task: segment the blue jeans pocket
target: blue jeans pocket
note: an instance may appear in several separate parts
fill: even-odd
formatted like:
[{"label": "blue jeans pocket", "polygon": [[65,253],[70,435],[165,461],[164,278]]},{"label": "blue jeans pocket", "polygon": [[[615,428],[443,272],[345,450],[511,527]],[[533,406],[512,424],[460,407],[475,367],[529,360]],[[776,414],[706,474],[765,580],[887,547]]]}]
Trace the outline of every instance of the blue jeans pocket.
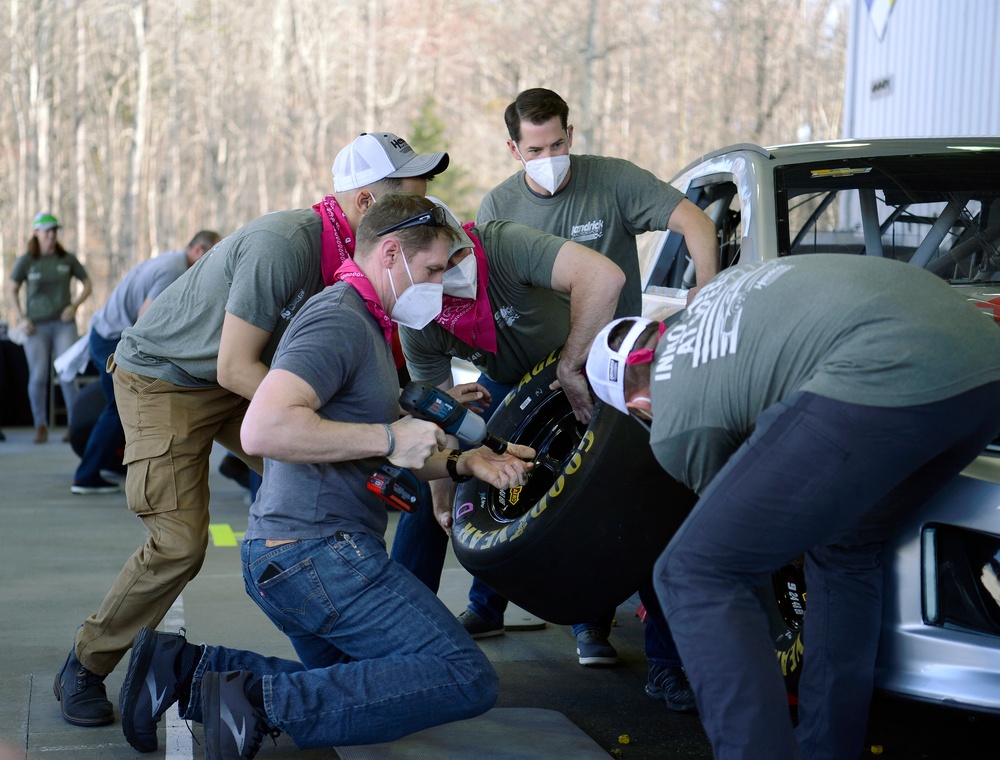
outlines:
[{"label": "blue jeans pocket", "polygon": [[287,633],[294,630],[307,631],[320,635],[329,634],[340,615],[327,591],[314,559],[305,550],[304,542],[299,542],[283,552],[267,552],[245,567],[245,580],[249,594],[278,628]]}]

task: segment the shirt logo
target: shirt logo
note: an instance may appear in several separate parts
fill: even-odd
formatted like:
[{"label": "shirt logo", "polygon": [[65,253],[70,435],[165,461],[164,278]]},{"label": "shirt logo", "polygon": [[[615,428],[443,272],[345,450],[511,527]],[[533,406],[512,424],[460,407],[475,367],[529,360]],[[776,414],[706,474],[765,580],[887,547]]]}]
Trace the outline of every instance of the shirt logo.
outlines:
[{"label": "shirt logo", "polygon": [[295,312],[305,298],[305,293],[304,289],[300,289],[289,303],[285,307],[281,312],[281,319],[289,320],[294,316]]},{"label": "shirt logo", "polygon": [[520,318],[520,314],[510,306],[503,306],[493,314],[496,323],[500,328],[512,326],[515,321]]},{"label": "shirt logo", "polygon": [[601,238],[603,235],[604,223],[604,219],[599,219],[578,225],[574,225],[571,229],[571,240],[575,242],[594,240]]}]

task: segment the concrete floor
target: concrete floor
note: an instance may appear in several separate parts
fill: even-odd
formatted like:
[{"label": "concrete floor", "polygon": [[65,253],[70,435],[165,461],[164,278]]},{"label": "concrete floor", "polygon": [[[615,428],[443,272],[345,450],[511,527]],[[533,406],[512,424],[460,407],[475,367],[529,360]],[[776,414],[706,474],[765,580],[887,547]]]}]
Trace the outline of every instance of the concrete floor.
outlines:
[{"label": "concrete floor", "polygon": [[[0,446],[0,572],[5,580],[0,597],[0,742],[16,760],[115,760],[140,756],[123,740],[119,722],[104,728],[77,729],[62,720],[51,684],[69,649],[76,626],[96,608],[124,561],[146,537],[140,521],[126,510],[124,495],[71,496],[69,486],[78,460],[68,444],[59,442],[63,429],[52,430],[49,444],[33,446],[31,428],[4,428],[7,439]],[[643,694],[646,675],[641,622],[634,615],[635,599],[620,606],[612,639],[622,658],[617,668],[583,668],[577,662],[569,628],[549,625],[539,632],[513,632],[480,642],[501,676],[500,708],[542,708],[562,714],[604,753],[628,760],[696,760],[713,757],[697,716],[673,714]],[[244,594],[237,541],[247,522],[246,492],[213,469],[211,478],[213,538],[204,567],[160,627],[167,630],[183,624],[190,640],[223,643],[279,656],[295,657],[289,644]],[[873,708],[867,757],[934,759],[997,756],[998,719],[880,700]],[[198,725],[191,734],[181,721],[171,724],[168,743],[161,728],[161,748],[146,757],[179,760],[203,756]],[[456,613],[464,608],[470,577],[449,555],[439,597]],[[273,745],[266,741],[259,758],[338,758],[334,750],[297,751],[286,736]],[[512,758],[546,758],[561,754],[540,740],[536,750],[505,755]],[[125,663],[107,678],[109,695],[116,704]],[[525,612],[508,612],[507,623],[530,618]]]}]

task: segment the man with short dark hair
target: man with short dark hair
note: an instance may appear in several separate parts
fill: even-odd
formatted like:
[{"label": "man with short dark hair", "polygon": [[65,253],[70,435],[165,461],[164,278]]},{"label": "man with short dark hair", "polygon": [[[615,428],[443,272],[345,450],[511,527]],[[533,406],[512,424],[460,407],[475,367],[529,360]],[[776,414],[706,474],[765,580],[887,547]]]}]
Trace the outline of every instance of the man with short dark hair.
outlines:
[{"label": "man with short dark hair", "polygon": [[428,178],[448,166],[447,153],[417,154],[402,139],[388,132],[359,135],[335,160],[335,192],[310,208],[276,212],[257,218],[223,240],[152,303],[135,325],[123,332],[110,369],[125,433],[126,491],[129,508],[140,516],[150,536],[125,564],[96,614],[84,621],[54,687],[65,720],[79,726],[111,724],[115,716],[103,682],[130,647],[141,627],[155,627],[203,563],[208,539],[208,461],[215,440],[260,472],[262,459],[244,453],[238,436],[247,405],[265,376],[279,339],[301,306],[328,283],[354,252],[354,230],[378,193],[400,188],[425,193]]},{"label": "man with short dark hair", "polygon": [[179,700],[183,717],[203,723],[208,760],[248,760],[256,754],[263,733],[280,729],[303,748],[385,742],[431,726],[480,715],[495,703],[499,682],[491,665],[444,605],[419,581],[386,556],[384,536],[388,519],[384,503],[366,488],[369,475],[385,460],[425,478],[476,476],[502,489],[522,484],[530,467],[512,454],[534,456],[530,448],[514,446],[510,453],[439,451],[445,436],[436,424],[400,415],[399,392],[390,341],[396,321],[420,328],[441,310],[441,279],[453,234],[433,203],[411,193],[381,196],[359,224],[356,254],[337,271],[334,284],[312,298],[293,319],[246,414],[241,438],[249,452],[266,457],[264,483],[251,511],[242,551],[245,584],[256,604],[290,638],[301,663],[218,646],[189,645],[182,635],[143,630],[137,637],[123,689],[123,727],[131,745],[146,752],[156,748],[156,723],[172,702]]},{"label": "man with short dark hair", "polygon": [[106,369],[108,359],[114,352],[123,330],[135,324],[156,297],[193,265],[221,239],[219,234],[210,230],[198,231],[185,248],[163,253],[132,268],[112,292],[104,306],[92,318],[88,337],[90,358],[99,373],[101,385],[106,401],[106,406],[95,422],[75,474],[71,490],[73,494],[99,494],[118,492],[120,484],[107,481],[101,475],[101,470],[126,443],[115,398],[112,378]]},{"label": "man with short dark hair", "polygon": [[[1000,329],[939,278],[910,264],[869,256],[808,254],[737,266],[717,276],[680,315],[664,324],[638,318],[617,319],[602,330],[592,346],[586,370],[596,394],[608,405],[637,418],[651,429],[650,445],[662,468],[701,496],[653,568],[655,586],[694,689],[701,719],[718,759],[859,758],[865,737],[881,619],[882,583],[881,550],[911,515],[983,450],[1000,429]],[[755,589],[774,571],[804,554],[808,597],[803,634],[805,651],[798,693],[798,728],[793,731],[781,671]]]},{"label": "man with short dark hair", "polygon": [[[509,152],[524,168],[487,193],[477,213],[477,224],[493,219],[510,219],[574,241],[598,251],[619,265],[626,277],[615,316],[641,315],[641,281],[636,235],[650,230],[669,230],[683,235],[696,271],[696,286],[689,289],[688,300],[719,271],[719,251],[715,226],[709,217],[675,188],[627,160],[603,156],[570,154],[574,128],[569,122],[569,106],[560,95],[544,87],[523,90],[505,110]],[[667,631],[656,631],[662,625],[651,589],[642,595],[655,624],[647,627],[647,655],[651,664],[646,693],[665,702],[671,709],[686,710],[693,702]],[[581,665],[609,665],[617,662],[617,653],[609,638],[614,611],[610,610],[599,618],[572,626]],[[476,578],[469,592],[469,612],[501,632],[507,600]]]},{"label": "man with short dark hair", "polygon": [[523,168],[487,193],[476,216],[477,224],[494,219],[508,219],[567,238],[603,253],[624,271],[626,279],[616,316],[641,314],[641,284],[636,239],[639,233],[654,230],[669,230],[683,235],[696,269],[698,287],[706,284],[719,269],[719,256],[716,230],[712,221],[677,189],[629,161],[605,156],[570,154],[573,138],[573,125],[569,123],[569,106],[557,93],[540,87],[522,91],[504,112],[509,137],[507,144],[510,154]]}]

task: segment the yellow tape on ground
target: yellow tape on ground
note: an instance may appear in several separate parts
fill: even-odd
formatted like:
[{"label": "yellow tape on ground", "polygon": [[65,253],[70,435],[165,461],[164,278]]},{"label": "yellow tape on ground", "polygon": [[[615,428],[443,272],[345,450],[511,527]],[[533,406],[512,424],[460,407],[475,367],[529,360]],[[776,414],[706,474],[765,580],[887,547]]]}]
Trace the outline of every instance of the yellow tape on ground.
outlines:
[{"label": "yellow tape on ground", "polygon": [[209,529],[213,545],[217,547],[237,547],[244,534],[242,533],[235,533],[228,524],[210,524]]}]

